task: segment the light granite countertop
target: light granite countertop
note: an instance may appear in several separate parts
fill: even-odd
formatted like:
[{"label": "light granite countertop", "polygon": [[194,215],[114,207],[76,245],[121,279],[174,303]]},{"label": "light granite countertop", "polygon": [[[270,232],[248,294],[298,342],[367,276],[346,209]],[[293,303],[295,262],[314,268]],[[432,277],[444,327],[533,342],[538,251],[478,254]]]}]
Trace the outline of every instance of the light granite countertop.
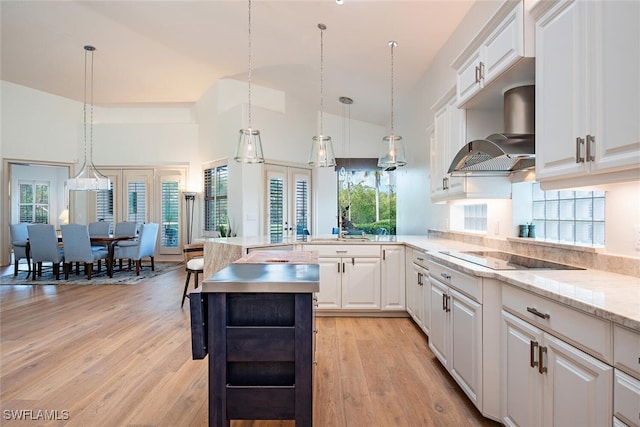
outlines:
[{"label": "light granite countertop", "polygon": [[305,242],[292,237],[275,242],[268,237],[206,239],[211,242],[223,243],[244,248],[271,247],[300,244],[401,244],[426,251],[433,260],[458,269],[465,273],[481,277],[493,278],[517,287],[562,303],[572,307],[630,328],[640,332],[640,278],[593,269],[575,270],[494,270],[440,253],[440,251],[491,250],[495,249],[453,240],[423,236],[375,236],[369,241],[334,240],[335,236],[308,236]]}]

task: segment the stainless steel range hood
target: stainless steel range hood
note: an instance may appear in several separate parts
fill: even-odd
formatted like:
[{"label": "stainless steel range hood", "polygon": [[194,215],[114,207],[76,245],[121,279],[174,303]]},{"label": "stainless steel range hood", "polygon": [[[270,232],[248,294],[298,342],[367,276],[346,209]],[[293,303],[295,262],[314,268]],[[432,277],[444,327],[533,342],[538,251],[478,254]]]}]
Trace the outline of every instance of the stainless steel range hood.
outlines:
[{"label": "stainless steel range hood", "polygon": [[467,143],[455,156],[448,171],[453,175],[481,175],[486,176],[509,175],[514,172],[533,168],[535,164],[535,102],[534,85],[520,86],[509,90],[504,93],[504,126],[505,132],[493,134],[484,139],[476,140]]}]

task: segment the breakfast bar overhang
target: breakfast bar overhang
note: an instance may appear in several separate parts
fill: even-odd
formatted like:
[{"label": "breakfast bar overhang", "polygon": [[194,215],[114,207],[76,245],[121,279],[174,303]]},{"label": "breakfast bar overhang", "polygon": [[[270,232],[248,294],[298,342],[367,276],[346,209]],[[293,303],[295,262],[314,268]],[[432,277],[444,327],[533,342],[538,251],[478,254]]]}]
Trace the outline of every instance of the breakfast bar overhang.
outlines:
[{"label": "breakfast bar overhang", "polygon": [[208,353],[209,379],[209,426],[230,426],[230,420],[266,420],[295,419],[296,426],[312,427],[313,375],[315,342],[314,317],[314,293],[319,291],[319,267],[318,263],[298,264],[279,259],[271,262],[255,263],[234,263],[214,274],[203,282],[199,292],[190,293],[193,359],[203,359]]}]

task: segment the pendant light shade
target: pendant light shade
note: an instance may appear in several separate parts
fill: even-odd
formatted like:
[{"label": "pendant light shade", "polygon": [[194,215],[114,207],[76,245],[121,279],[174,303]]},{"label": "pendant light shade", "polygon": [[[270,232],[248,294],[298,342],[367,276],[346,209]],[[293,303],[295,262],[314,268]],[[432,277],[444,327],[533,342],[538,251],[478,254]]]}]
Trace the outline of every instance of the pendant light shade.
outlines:
[{"label": "pendant light shade", "polygon": [[234,158],[237,162],[248,163],[264,163],[264,158],[261,141],[260,131],[255,129],[248,128],[239,130],[239,140],[235,157]]},{"label": "pendant light shade", "polygon": [[402,137],[394,134],[394,62],[393,49],[397,46],[397,42],[393,41],[389,41],[388,44],[391,51],[391,134],[383,137],[382,148],[382,154],[378,160],[378,167],[384,168],[386,170],[394,170],[398,167],[405,166],[407,163]]},{"label": "pendant light shade", "polygon": [[251,123],[252,116],[251,115],[251,88],[252,68],[251,43],[252,39],[251,26],[251,0],[248,3],[248,90],[248,127],[239,131],[239,139],[234,160],[243,163],[264,163],[264,157],[260,135],[260,131],[252,128]]},{"label": "pendant light shade", "polygon": [[331,137],[323,134],[323,70],[323,44],[323,33],[327,26],[321,23],[317,25],[320,30],[320,113],[319,134],[313,137],[312,146],[308,164],[313,167],[331,167],[335,166],[335,159]]},{"label": "pendant light shade", "polygon": [[[66,185],[68,190],[77,191],[87,191],[110,190],[110,180],[99,171],[94,164],[92,155],[93,153],[93,59],[95,47],[88,45],[84,46],[85,54],[84,100],[83,105],[83,115],[84,127],[83,131],[84,137],[84,158],[82,167],[78,174],[70,179],[66,180]],[[87,99],[89,91],[89,121],[87,121]],[[88,58],[90,55],[90,79],[87,78],[88,70]]]}]

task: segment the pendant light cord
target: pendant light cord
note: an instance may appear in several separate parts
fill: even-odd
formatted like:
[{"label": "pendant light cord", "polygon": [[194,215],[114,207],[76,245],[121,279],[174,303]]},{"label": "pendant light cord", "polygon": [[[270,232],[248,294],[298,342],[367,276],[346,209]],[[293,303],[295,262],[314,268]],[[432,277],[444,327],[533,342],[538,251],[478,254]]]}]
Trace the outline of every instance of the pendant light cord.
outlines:
[{"label": "pendant light cord", "polygon": [[324,59],[323,50],[324,45],[323,40],[323,33],[327,26],[321,23],[317,25],[320,30],[320,130],[319,135],[322,136],[323,134],[323,81],[324,83],[323,73],[324,69],[323,64],[323,57]]},{"label": "pendant light cord", "polygon": [[395,41],[391,41],[387,44],[391,47],[391,135],[395,134],[394,133],[394,56],[393,51],[397,44]]},{"label": "pendant light cord", "polygon": [[90,144],[90,159],[92,167],[93,165],[93,115],[94,111],[93,102],[93,86],[94,64],[94,50],[91,50],[91,61],[90,84],[90,95],[89,99],[90,103],[90,117],[89,126],[90,134],[89,138]]},{"label": "pendant light cord", "polygon": [[251,115],[251,90],[252,68],[252,54],[251,56],[252,48],[252,43],[251,20],[251,0],[248,0],[248,128],[251,129],[252,116]]}]

